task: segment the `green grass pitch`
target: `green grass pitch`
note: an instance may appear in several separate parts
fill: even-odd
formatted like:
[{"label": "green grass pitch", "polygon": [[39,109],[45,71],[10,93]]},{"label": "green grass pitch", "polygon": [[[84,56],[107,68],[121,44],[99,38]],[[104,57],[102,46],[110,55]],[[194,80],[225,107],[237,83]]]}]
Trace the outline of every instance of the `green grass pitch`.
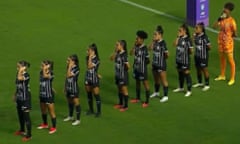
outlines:
[{"label": "green grass pitch", "polygon": [[[18,124],[15,104],[12,100],[12,96],[15,90],[16,61],[24,59],[32,63],[29,71],[31,78],[32,103],[33,107],[31,113],[33,132],[32,144],[53,143],[62,144],[69,143],[74,144],[78,143],[87,144],[190,144],[239,144],[240,126],[240,99],[239,90],[240,82],[239,78],[240,42],[235,40],[236,82],[233,86],[227,86],[227,82],[216,82],[212,80],[218,75],[220,69],[217,48],[217,34],[207,31],[212,44],[209,65],[211,90],[202,93],[201,89],[193,88],[193,95],[186,99],[182,93],[176,94],[171,91],[177,86],[177,73],[175,67],[175,48],[172,44],[176,36],[177,29],[183,23],[124,3],[117,0],[42,0],[37,1],[31,0],[0,0],[0,73],[1,77],[0,84],[0,144],[21,144],[21,138],[12,134],[18,129]],[[117,101],[117,91],[114,81],[114,64],[108,59],[114,49],[115,42],[120,39],[126,39],[130,50],[135,39],[135,32],[140,29],[146,30],[149,34],[146,44],[150,43],[154,29],[159,24],[163,25],[165,32],[164,37],[167,43],[170,54],[168,61],[169,101],[163,104],[159,103],[159,99],[151,99],[149,108],[144,109],[138,104],[130,104],[127,112],[121,113],[112,107]],[[86,48],[93,42],[98,45],[101,61],[99,72],[103,76],[100,87],[103,106],[102,117],[98,119],[82,115],[81,125],[74,127],[70,124],[62,121],[67,114],[67,103],[63,91],[66,63],[66,58],[71,54],[75,53],[79,55],[81,72],[79,79],[81,97],[82,113],[87,109],[87,101],[83,81],[86,68],[85,64]],[[41,118],[38,97],[38,91],[40,63],[45,59],[50,59],[54,61],[54,68],[55,78],[53,84],[57,92],[56,98],[57,132],[50,136],[46,130],[36,130],[37,125],[41,123]],[[186,0],[172,0],[168,1],[154,0],[131,0],[137,3],[172,15],[184,20],[186,13]],[[214,23],[221,11],[225,0],[210,1],[210,24]],[[240,25],[239,5],[240,1],[232,0],[236,7],[232,14]],[[129,94],[131,98],[135,97],[135,80],[130,76]],[[153,92],[153,81],[149,66],[149,80]],[[196,82],[196,70],[192,67],[192,74],[193,82]],[[129,57],[129,62],[133,63],[133,57]],[[226,72],[229,79],[229,65]],[[142,90],[141,98],[144,98],[144,91]]]}]

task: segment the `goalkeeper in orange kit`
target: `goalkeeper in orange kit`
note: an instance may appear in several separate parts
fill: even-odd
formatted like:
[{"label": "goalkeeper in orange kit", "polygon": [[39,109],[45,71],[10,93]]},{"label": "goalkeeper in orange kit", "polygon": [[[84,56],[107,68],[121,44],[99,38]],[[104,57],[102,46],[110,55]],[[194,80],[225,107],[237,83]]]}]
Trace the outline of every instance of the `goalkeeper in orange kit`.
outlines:
[{"label": "goalkeeper in orange kit", "polygon": [[226,63],[226,59],[227,59],[230,65],[231,70],[231,74],[230,79],[228,83],[228,85],[233,85],[235,82],[235,63],[233,55],[234,47],[234,42],[233,38],[237,36],[236,34],[237,28],[235,20],[231,15],[231,11],[232,12],[234,8],[234,4],[230,2],[229,2],[225,4],[224,7],[222,14],[218,19],[218,20],[214,25],[214,27],[218,27],[220,31],[219,30],[218,41],[219,50],[220,62],[220,67],[221,69],[220,74],[219,76],[215,78],[215,81],[225,80],[226,79],[225,75]]}]

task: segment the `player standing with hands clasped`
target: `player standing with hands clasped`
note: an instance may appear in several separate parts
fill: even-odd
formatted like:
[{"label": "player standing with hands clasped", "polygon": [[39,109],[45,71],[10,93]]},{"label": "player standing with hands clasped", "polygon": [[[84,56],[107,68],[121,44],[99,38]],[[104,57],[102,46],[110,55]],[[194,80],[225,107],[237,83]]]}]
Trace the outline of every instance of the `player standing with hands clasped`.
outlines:
[{"label": "player standing with hands clasped", "polygon": [[[192,86],[195,87],[203,87],[202,89],[203,91],[207,91],[210,88],[209,83],[209,73],[207,67],[208,67],[208,63],[210,46],[210,42],[207,35],[206,34],[205,30],[204,23],[198,23],[195,27],[195,31],[193,39],[194,39],[195,47],[195,55],[194,53],[195,66],[197,70],[197,78],[198,82]],[[204,74],[205,84],[202,83],[202,73]]]},{"label": "player standing with hands clasped", "polygon": [[185,97],[187,97],[191,96],[192,92],[191,93],[192,81],[190,73],[190,53],[191,55],[193,51],[193,47],[192,42],[190,36],[189,30],[186,24],[182,24],[184,25],[181,25],[178,31],[177,39],[176,40],[174,44],[175,44],[176,48],[176,62],[178,74],[179,83],[179,87],[176,89],[172,91],[175,92],[183,92],[184,90],[184,81],[186,78],[187,86],[187,91],[185,95]]},{"label": "player standing with hands clasped", "polygon": [[[32,138],[31,129],[31,121],[30,117],[31,103],[31,95],[29,85],[30,77],[26,69],[30,67],[30,65],[28,62],[24,61],[19,61],[17,64],[17,74],[15,84],[16,82],[16,91],[14,97],[16,104],[20,128],[19,130],[15,132],[15,135],[24,135],[24,138],[23,136],[22,141],[28,141]],[[27,129],[26,135],[25,132],[25,125]]]},{"label": "player standing with hands clasped", "polygon": [[149,46],[150,50],[154,50],[153,51],[152,70],[155,84],[154,85],[155,91],[150,97],[152,98],[160,95],[159,94],[160,83],[162,83],[163,87],[163,96],[160,101],[160,102],[164,102],[168,101],[168,84],[166,71],[167,67],[168,50],[166,44],[166,43],[163,39],[163,31],[164,33],[162,26],[157,26],[156,30],[154,33],[153,39],[153,43]]},{"label": "player standing with hands clasped", "polygon": [[234,49],[234,42],[233,38],[237,36],[237,28],[235,20],[231,15],[231,11],[235,10],[234,9],[234,4],[230,2],[229,2],[224,5],[224,8],[221,16],[219,17],[217,22],[215,22],[214,27],[217,28],[217,26],[220,30],[219,34],[218,35],[218,41],[220,61],[220,67],[221,69],[220,74],[216,79],[215,77],[215,81],[225,80],[226,79],[225,75],[226,63],[226,56],[230,66],[231,72],[230,79],[228,83],[229,86],[234,84],[235,82],[235,68],[234,53],[233,55]]}]

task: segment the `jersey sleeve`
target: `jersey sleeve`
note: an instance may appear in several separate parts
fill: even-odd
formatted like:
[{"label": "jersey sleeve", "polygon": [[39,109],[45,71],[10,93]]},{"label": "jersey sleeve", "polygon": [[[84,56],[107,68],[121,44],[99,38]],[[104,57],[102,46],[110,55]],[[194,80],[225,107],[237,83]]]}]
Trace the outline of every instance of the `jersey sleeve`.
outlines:
[{"label": "jersey sleeve", "polygon": [[78,75],[80,70],[79,69],[76,65],[72,70],[71,72],[74,76]]},{"label": "jersey sleeve", "polygon": [[30,75],[28,73],[24,73],[23,75],[24,79],[24,81],[26,81],[30,79]]}]

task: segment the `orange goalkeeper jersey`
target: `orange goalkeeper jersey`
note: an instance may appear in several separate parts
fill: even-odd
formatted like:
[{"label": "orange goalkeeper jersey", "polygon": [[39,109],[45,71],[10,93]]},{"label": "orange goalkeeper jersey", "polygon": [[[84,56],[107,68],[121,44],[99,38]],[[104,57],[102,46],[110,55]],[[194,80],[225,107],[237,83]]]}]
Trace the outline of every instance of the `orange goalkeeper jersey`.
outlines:
[{"label": "orange goalkeeper jersey", "polygon": [[220,52],[224,52],[228,53],[233,52],[234,44],[233,35],[237,28],[236,23],[234,19],[235,18],[230,17],[225,19],[224,19],[218,22],[219,28],[220,26],[220,31],[218,36],[218,40],[219,50]]}]

